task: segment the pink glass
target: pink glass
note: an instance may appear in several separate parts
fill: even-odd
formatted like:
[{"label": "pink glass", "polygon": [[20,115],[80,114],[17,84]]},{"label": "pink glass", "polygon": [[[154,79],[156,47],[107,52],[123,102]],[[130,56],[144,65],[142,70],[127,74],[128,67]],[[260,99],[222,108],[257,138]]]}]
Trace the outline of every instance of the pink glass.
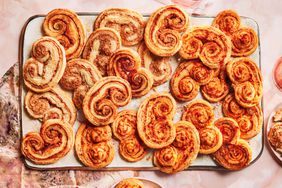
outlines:
[{"label": "pink glass", "polygon": [[273,69],[273,79],[277,88],[281,91],[282,91],[282,57],[280,57],[276,63]]}]

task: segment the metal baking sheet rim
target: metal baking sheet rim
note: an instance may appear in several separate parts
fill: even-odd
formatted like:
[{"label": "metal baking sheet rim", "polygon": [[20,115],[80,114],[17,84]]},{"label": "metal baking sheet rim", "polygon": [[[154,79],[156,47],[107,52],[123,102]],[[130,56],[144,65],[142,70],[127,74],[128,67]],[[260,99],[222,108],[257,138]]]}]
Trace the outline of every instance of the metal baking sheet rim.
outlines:
[{"label": "metal baking sheet rim", "polygon": [[[19,107],[21,107],[22,101],[22,89],[24,84],[23,81],[22,67],[23,65],[23,52],[24,38],[27,26],[34,19],[40,17],[45,17],[45,14],[38,14],[34,15],[27,19],[21,31],[19,42]],[[93,171],[93,169],[89,167],[84,166],[80,167],[75,166],[61,167],[50,167],[46,168],[42,167],[35,167],[28,165],[25,158],[21,153],[21,157],[25,166],[30,169],[37,170],[84,170]],[[158,170],[158,167],[106,167],[95,171],[124,171],[128,170],[147,171],[153,171]],[[197,170],[206,171],[220,171],[233,172],[220,166],[204,166],[198,165],[196,166],[191,166],[184,170],[187,171],[191,170],[193,171]],[[265,121],[263,117],[262,135],[261,133],[262,148],[257,156],[249,165],[241,170],[247,168],[255,163],[261,156],[263,152],[264,148],[264,123]],[[257,25],[258,39],[259,37],[258,43],[259,63],[259,67],[261,71],[261,56],[260,33],[259,26],[257,21],[250,17],[240,16],[243,18],[251,19]],[[97,16],[100,12],[78,12],[77,14],[80,16]],[[23,136],[22,127],[22,111],[20,108],[20,124],[21,130],[20,139],[22,140]],[[214,18],[214,16],[196,15],[191,15],[191,17],[210,18]],[[261,106],[264,118],[263,96],[261,102]],[[143,16],[148,16],[151,14],[143,14]]]}]

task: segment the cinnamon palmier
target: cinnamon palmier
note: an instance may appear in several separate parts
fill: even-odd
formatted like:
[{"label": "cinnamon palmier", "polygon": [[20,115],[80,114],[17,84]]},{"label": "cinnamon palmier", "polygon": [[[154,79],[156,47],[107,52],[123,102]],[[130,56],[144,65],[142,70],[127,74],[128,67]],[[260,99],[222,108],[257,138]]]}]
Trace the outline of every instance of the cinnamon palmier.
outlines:
[{"label": "cinnamon palmier", "polygon": [[121,39],[118,32],[113,29],[109,28],[100,28],[91,33],[86,43],[82,56],[83,58],[88,60],[96,66],[103,76],[107,76],[108,63],[111,55],[117,50],[121,47]]},{"label": "cinnamon palmier", "polygon": [[123,48],[116,51],[111,57],[109,61],[108,74],[109,75],[117,76],[122,78],[126,80],[130,83],[133,97],[140,97],[148,93],[152,87],[153,83],[153,79],[152,75],[149,70],[146,69],[141,67],[141,60],[139,54],[135,51],[131,49],[127,48]]},{"label": "cinnamon palmier", "polygon": [[184,107],[184,111],[182,115],[182,120],[191,122],[192,124],[196,126],[197,129],[203,128],[211,125],[214,120],[214,115],[213,108],[207,101],[201,100],[196,100],[186,105],[188,106]]},{"label": "cinnamon palmier", "polygon": [[137,127],[138,133],[143,142],[150,148],[162,148],[172,143],[175,138],[176,133],[175,128],[172,121],[173,117],[176,112],[176,103],[173,97],[167,93],[157,93],[153,94],[144,100],[139,107],[137,114]]},{"label": "cinnamon palmier", "polygon": [[99,169],[104,167],[111,163],[114,157],[114,148],[111,139],[111,130],[109,126],[95,127],[94,127],[89,124],[82,123],[79,128],[76,134],[75,149],[77,155],[79,160],[85,165],[94,169]]},{"label": "cinnamon palmier", "polygon": [[175,98],[182,101],[189,101],[193,99],[197,96],[200,86],[206,84],[210,82],[214,75],[214,70],[211,69],[207,67],[200,62],[196,60],[191,61],[183,62],[177,67],[177,68],[171,79],[170,83],[170,87],[171,91]]},{"label": "cinnamon palmier", "polygon": [[63,157],[70,151],[73,146],[74,142],[74,133],[72,127],[67,123],[57,119],[53,119],[44,122],[41,127],[40,133],[34,132],[30,132],[26,134],[23,138],[21,147],[21,151],[23,155],[31,161],[36,164],[51,164],[56,162]]},{"label": "cinnamon palmier", "polygon": [[189,20],[188,15],[180,7],[173,5],[169,5],[159,9],[152,14],[151,15],[147,23],[145,30],[144,38],[146,45],[150,51],[154,54],[159,56],[166,57],[173,56],[180,48],[182,44],[181,36],[181,32],[184,32],[188,28]]},{"label": "cinnamon palmier", "polygon": [[244,140],[240,139],[235,143],[229,143],[223,144],[221,148],[214,153],[213,156],[216,162],[220,165],[227,169],[232,170],[239,170],[247,166],[248,166],[251,161],[252,157],[252,151],[250,145]]},{"label": "cinnamon palmier", "polygon": [[122,42],[122,44],[126,46],[130,46],[135,45],[140,42],[143,38],[144,29],[145,25],[145,21],[142,15],[135,11],[127,9],[117,8],[111,8],[105,10],[99,14],[95,21],[94,26],[94,30],[105,27],[115,29],[119,34],[121,38]]},{"label": "cinnamon palmier", "polygon": [[64,9],[55,9],[50,12],[47,15],[44,20],[42,28],[44,33],[48,36],[56,38],[64,48],[66,52],[66,57],[68,60],[73,58],[77,58],[81,55],[83,48],[84,47],[86,38],[83,24],[76,13],[70,10]]},{"label": "cinnamon palmier", "polygon": [[31,90],[37,92],[43,92],[50,91],[54,86],[58,84],[59,81],[63,75],[66,65],[65,50],[56,39],[49,37],[43,37],[39,39],[32,45],[31,58],[27,59],[23,66],[23,76],[25,85]]},{"label": "cinnamon palmier", "polygon": [[89,121],[94,125],[98,126],[103,125],[107,125],[113,122],[117,115],[117,108],[123,106],[127,105],[130,101],[132,97],[131,89],[129,83],[125,80],[121,78],[113,76],[109,76],[101,79],[92,86],[86,94],[83,103],[83,111],[86,118]]},{"label": "cinnamon palmier", "polygon": [[162,84],[166,82],[170,77],[172,72],[172,68],[169,61],[171,59],[167,57],[161,57],[157,56],[150,52],[151,51],[147,48],[145,43],[143,41],[138,47],[138,52],[141,58],[141,62],[142,66],[150,71],[153,77],[154,82],[153,85],[153,86],[157,86]]},{"label": "cinnamon palmier", "polygon": [[231,42],[230,38],[226,36],[223,32],[218,29],[214,27],[208,26],[203,26],[199,27],[194,27],[184,34],[182,37],[183,44],[179,52],[180,56],[186,59],[191,59],[200,58],[203,63],[207,66],[214,69],[222,67],[226,64],[229,59],[231,55]]},{"label": "cinnamon palmier", "polygon": [[76,114],[77,112],[75,107],[71,99],[61,90],[57,88],[55,88],[50,91],[42,93],[35,93],[31,91],[28,91],[25,97],[24,103],[27,111],[30,116],[34,118],[42,120],[44,122],[49,119],[59,119],[70,124],[71,125],[73,125],[76,119]]},{"label": "cinnamon palmier", "polygon": [[228,75],[230,79],[233,84],[233,86],[235,93],[235,97],[238,103],[242,106],[247,108],[255,106],[260,102],[262,95],[262,78],[261,73],[255,62],[248,58],[239,58],[232,61],[231,61],[227,64],[226,69]]},{"label": "cinnamon palmier", "polygon": [[73,59],[69,61],[68,61],[64,74],[60,81],[60,84],[64,89],[74,91],[73,97],[73,101],[76,107],[79,109],[82,107],[82,103],[85,95],[89,88],[94,85],[95,82],[102,78],[102,77],[98,69],[88,61],[83,59]]}]

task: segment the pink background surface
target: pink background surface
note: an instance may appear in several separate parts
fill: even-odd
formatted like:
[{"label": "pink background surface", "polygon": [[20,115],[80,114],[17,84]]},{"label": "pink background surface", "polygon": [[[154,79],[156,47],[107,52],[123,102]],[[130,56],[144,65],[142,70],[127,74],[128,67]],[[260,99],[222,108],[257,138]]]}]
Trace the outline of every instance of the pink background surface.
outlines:
[{"label": "pink background surface", "polygon": [[[176,188],[189,187],[245,187],[281,187],[282,168],[273,160],[267,147],[266,146],[260,159],[253,165],[241,171],[228,173],[224,172],[204,171],[186,171],[178,173],[174,175],[167,175],[157,172],[135,172],[131,171],[115,172],[83,172],[79,171],[51,172],[44,172],[46,177],[54,176],[54,181],[57,182],[57,178],[68,176],[70,181],[58,181],[62,183],[55,183],[49,185],[79,185],[93,187],[108,187],[117,181],[125,177],[138,176],[148,178],[160,183],[165,187],[172,187]],[[282,44],[281,40],[282,26],[282,0],[204,0],[203,1],[192,4],[193,8],[185,7],[187,11],[210,15],[216,15],[220,10],[227,9],[234,9],[241,15],[253,18],[257,21],[260,27],[261,47],[262,74],[264,79],[264,117],[266,122],[271,111],[276,105],[282,101],[282,94],[275,86],[272,79],[272,70],[274,65],[282,54]],[[1,59],[0,78],[18,59],[18,42],[22,26],[29,17],[35,14],[45,14],[55,8],[67,8],[82,12],[86,11],[91,12],[101,11],[110,7],[121,7],[130,8],[143,13],[149,13],[170,1],[160,1],[144,0],[140,1],[112,0],[81,0],[77,1],[63,0],[58,1],[44,0],[29,1],[25,0],[0,0],[0,43]],[[2,157],[7,154],[7,150],[0,147],[0,187],[16,187],[21,185],[24,187],[38,187],[46,185],[42,179],[42,173],[25,169],[18,158],[19,153],[12,153],[10,157]],[[11,93],[16,96],[11,84],[7,84],[10,78],[6,79],[2,79],[1,82],[0,104],[1,104],[1,96],[5,98],[6,104],[10,104],[14,99],[9,100],[5,96]],[[5,123],[4,112],[0,112],[0,133]],[[174,0],[174,2],[185,6],[190,5],[188,1]],[[18,183],[13,183],[16,179],[20,179]],[[0,111],[3,111],[3,105],[0,106]],[[40,180],[42,183],[35,183]]]}]

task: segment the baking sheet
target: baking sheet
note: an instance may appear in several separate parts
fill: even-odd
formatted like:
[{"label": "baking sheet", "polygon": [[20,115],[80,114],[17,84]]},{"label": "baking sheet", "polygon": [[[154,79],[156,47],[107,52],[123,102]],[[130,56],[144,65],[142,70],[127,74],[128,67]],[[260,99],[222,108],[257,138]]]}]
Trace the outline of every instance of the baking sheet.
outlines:
[{"label": "baking sheet", "polygon": [[[30,56],[32,44],[42,36],[41,28],[45,15],[35,15],[28,20],[23,28],[20,43],[20,75],[22,72],[22,66],[24,63]],[[115,147],[115,157],[111,164],[102,170],[157,170],[157,168],[153,166],[152,159],[152,152],[146,155],[143,160],[133,163],[124,161],[119,155],[118,148],[118,141],[114,139],[113,140]],[[44,165],[37,165],[25,159],[24,160],[26,166],[30,168],[41,170],[50,169],[73,169],[90,170],[91,168],[86,167],[78,161],[75,155],[75,151],[72,149],[66,156],[54,164]],[[22,75],[21,75],[20,84],[20,94],[21,116],[22,136],[32,131],[36,131],[39,132],[41,124],[40,120],[31,119],[24,108],[24,98],[27,91],[23,83]],[[192,163],[188,170],[194,169],[217,170],[224,169],[221,167],[216,165],[214,161],[207,155],[198,155],[197,159]],[[263,129],[257,136],[250,140],[250,145],[253,151],[252,163],[254,163],[260,156],[263,150],[264,141],[263,134]],[[118,109],[120,110],[126,109],[138,109],[139,104],[154,92],[170,91],[169,88],[169,82],[166,83],[153,89],[146,95],[141,98],[134,99],[126,106]],[[87,38],[92,32],[94,21],[98,14],[96,13],[78,13],[85,27],[86,34]],[[190,25],[189,27],[197,25],[210,25],[214,17],[202,16],[190,16]],[[245,17],[241,17],[242,23],[245,26],[253,28],[259,36],[259,28],[257,23],[253,19]],[[182,113],[183,106],[187,105],[189,102],[177,103],[177,112],[174,118],[174,122],[179,121]],[[257,49],[250,57],[260,68],[260,43]],[[214,108],[216,119],[223,116],[222,115],[221,103],[211,103]],[[83,120],[82,112],[78,112],[78,118],[74,125],[75,133],[79,126],[79,121]],[[175,57],[170,57],[173,73],[179,63],[177,61]],[[196,99],[202,99],[200,91]],[[148,18],[148,15],[144,15],[145,18]],[[67,93],[71,96],[70,92]]]}]

